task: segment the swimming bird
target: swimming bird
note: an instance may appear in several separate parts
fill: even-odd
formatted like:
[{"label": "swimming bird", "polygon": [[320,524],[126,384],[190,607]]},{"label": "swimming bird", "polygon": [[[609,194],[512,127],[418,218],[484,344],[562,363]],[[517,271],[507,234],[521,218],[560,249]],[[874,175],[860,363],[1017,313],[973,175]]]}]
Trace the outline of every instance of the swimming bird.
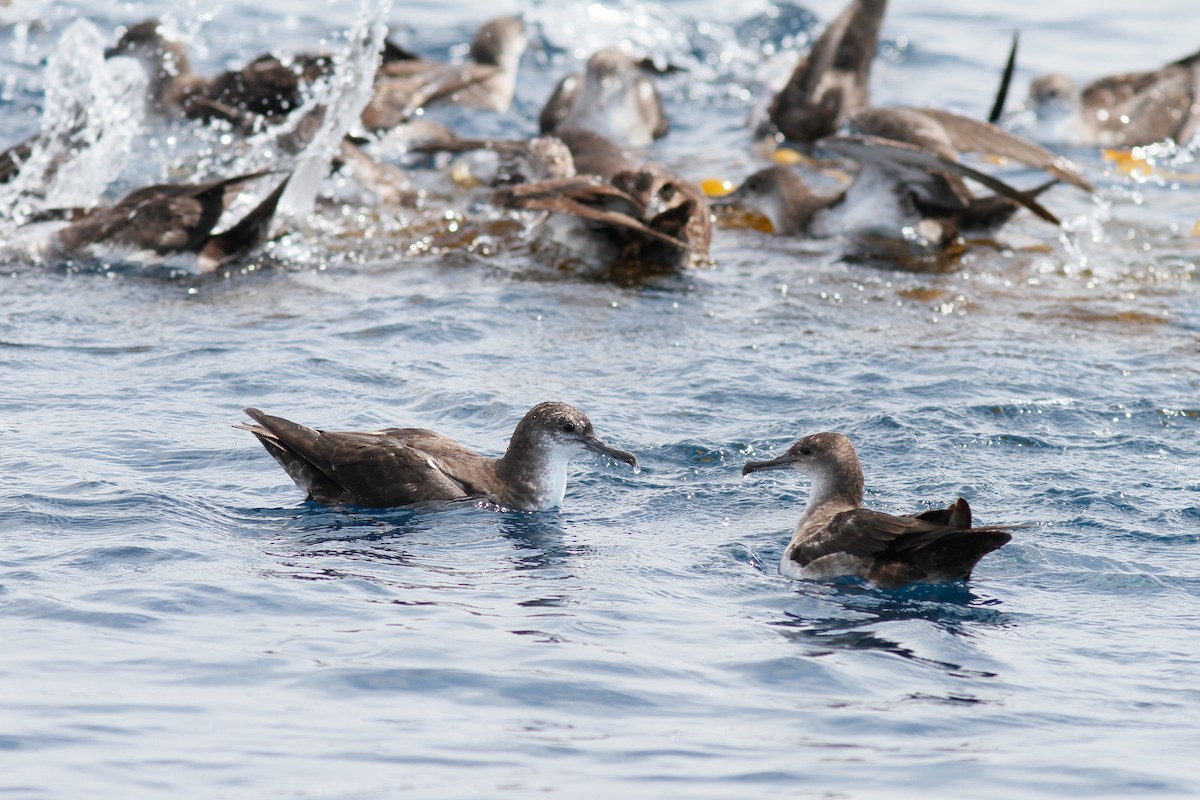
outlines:
[{"label": "swimming bird", "polygon": [[114,205],[86,212],[54,235],[53,247],[70,257],[114,259],[151,266],[180,256],[195,260],[197,272],[208,272],[248,254],[265,240],[270,222],[288,181],[284,179],[269,195],[231,227],[219,232],[214,230],[231,202],[248,183],[270,173],[265,171],[195,184],[181,185],[167,184],[153,185],[132,191]]},{"label": "swimming bird", "polygon": [[471,181],[493,186],[522,183],[531,183],[549,179],[566,178],[576,175],[575,163],[569,147],[556,136],[541,136],[526,140],[486,139],[462,138],[451,134],[447,137],[414,143],[407,146],[408,151],[418,153],[478,153],[469,168]]},{"label": "swimming bird", "polygon": [[585,271],[593,277],[628,282],[708,263],[708,250],[711,239],[711,220],[708,201],[700,187],[661,165],[643,160],[599,134],[589,130],[569,129],[527,140],[481,140],[457,139],[415,146],[417,152],[482,150],[492,157],[492,165],[484,164],[479,180],[500,188],[491,194],[492,205],[509,209],[542,212],[531,228],[584,263]]},{"label": "swimming bird", "polygon": [[515,17],[501,17],[489,20],[482,25],[471,43],[467,61],[462,64],[448,64],[420,58],[395,58],[382,64],[376,75],[374,94],[362,114],[363,126],[372,131],[388,130],[405,122],[421,108],[437,103],[449,102],[471,108],[502,112],[508,109],[514,96],[519,63],[528,43],[524,22]]},{"label": "swimming bird", "polygon": [[1036,116],[1036,127],[1032,134],[1038,140],[1110,147],[1132,147],[1170,139],[1184,145],[1192,140],[1200,123],[1200,51],[1154,70],[1106,76],[1090,82],[1080,90],[1072,79],[1057,72],[1040,76],[1031,81],[1027,105]]},{"label": "swimming bird", "polygon": [[516,426],[504,456],[494,459],[479,455],[446,436],[427,429],[392,428],[363,432],[332,432],[315,429],[247,407],[244,412],[258,424],[241,424],[233,426],[252,432],[301,489],[307,491],[307,499],[323,503],[345,503],[368,507],[390,507],[479,496],[515,510],[538,511],[560,507],[565,494],[568,460],[580,450],[592,450],[638,468],[635,455],[607,445],[594,432],[592,423],[581,410],[562,402],[543,402],[533,407]]},{"label": "swimming bird", "polygon": [[793,143],[807,144],[834,133],[848,115],[869,105],[869,71],[876,53],[879,29],[886,9],[886,0],[852,0],[842,12],[829,24],[795,68],[786,85],[772,99],[765,118],[757,122],[758,136],[777,131]]},{"label": "swimming bird", "polygon": [[[852,183],[844,190],[831,193],[815,193],[799,175],[787,167],[771,167],[750,175],[734,193],[710,201],[715,208],[742,206],[764,214],[776,233],[819,237],[845,233],[878,232],[895,236],[908,226],[936,245],[948,243],[964,229],[993,228],[1003,223],[1021,206],[1055,225],[1060,220],[1040,204],[1035,197],[1060,179],[1091,193],[1095,189],[1069,160],[988,123],[938,109],[873,108],[858,111],[848,119],[856,134],[828,137],[817,142],[819,148],[835,152],[857,162],[859,169]],[[1053,180],[1030,191],[1021,191],[960,161],[960,153],[977,152],[1010,159],[1048,172]],[[997,194],[977,197],[965,183],[969,177]]]},{"label": "swimming bird", "polygon": [[1011,541],[1010,526],[972,527],[971,511],[963,497],[946,509],[936,509],[913,516],[898,516],[862,508],[864,477],[855,448],[844,434],[825,432],[804,436],[775,459],[745,463],[742,476],[766,470],[791,469],[808,476],[812,486],[808,502],[781,559],[780,573],[792,579],[820,579],[854,575],[887,589],[914,583],[944,583],[968,578],[980,558]]},{"label": "swimming bird", "polygon": [[554,135],[570,149],[574,168],[574,175],[504,187],[494,194],[495,203],[509,208],[549,212],[563,227],[551,230],[554,239],[587,259],[605,264],[601,277],[622,281],[631,281],[708,263],[711,234],[711,219],[708,201],[699,186],[659,164],[641,160],[594,131],[560,130]]},{"label": "swimming bird", "polygon": [[148,19],[125,30],[113,47],[106,50],[105,57],[128,56],[140,61],[149,78],[148,97],[151,107],[162,113],[180,112],[190,118],[209,120],[220,119],[247,126],[258,118],[278,120],[303,104],[306,87],[333,69],[332,57],[321,54],[298,54],[285,63],[273,55],[261,55],[242,68],[223,72],[212,78],[201,76],[192,70],[184,43],[173,37],[158,19]]},{"label": "swimming bird", "polygon": [[625,147],[643,147],[667,134],[669,125],[661,97],[654,83],[630,57],[619,50],[609,48],[597,51],[588,59],[584,73],[568,75],[560,81],[538,116],[541,133],[551,133],[561,129],[581,129],[596,132]]}]

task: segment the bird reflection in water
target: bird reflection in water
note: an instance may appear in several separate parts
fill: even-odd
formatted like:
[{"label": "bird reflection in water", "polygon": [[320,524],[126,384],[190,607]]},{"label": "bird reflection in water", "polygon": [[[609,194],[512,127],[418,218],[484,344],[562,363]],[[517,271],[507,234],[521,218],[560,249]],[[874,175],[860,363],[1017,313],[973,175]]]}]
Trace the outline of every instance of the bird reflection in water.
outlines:
[{"label": "bird reflection in water", "polygon": [[[398,572],[395,568],[414,569],[423,576],[419,588],[437,588],[427,580],[432,572],[448,578],[447,588],[478,583],[479,571],[543,571],[561,568],[589,550],[586,545],[570,542],[566,530],[572,525],[559,514],[512,511],[475,499],[433,502],[384,511],[313,504],[281,521],[279,532],[268,552],[280,560],[281,574],[301,580],[363,580],[382,586],[415,588],[407,572]],[[507,552],[489,555],[486,563],[460,557],[464,542],[455,534],[456,522],[468,522],[472,546],[496,538],[478,530],[481,519],[511,546]],[[444,557],[456,550],[461,552],[458,559]],[[480,516],[481,511],[494,510],[495,514]],[[430,555],[438,547],[442,555]]]},{"label": "bird reflection in water", "polygon": [[998,608],[999,601],[981,594],[965,583],[933,585],[914,585],[895,590],[885,591],[848,579],[829,586],[803,588],[802,593],[821,592],[821,606],[836,605],[840,614],[823,617],[806,617],[785,610],[784,618],[770,622],[785,638],[807,646],[810,656],[823,656],[842,651],[876,650],[892,654],[910,661],[931,666],[951,676],[985,678],[995,677],[995,673],[965,667],[960,664],[920,655],[911,648],[878,632],[884,624],[924,621],[953,636],[971,637],[978,626],[1003,627],[1012,624],[1007,614]]}]

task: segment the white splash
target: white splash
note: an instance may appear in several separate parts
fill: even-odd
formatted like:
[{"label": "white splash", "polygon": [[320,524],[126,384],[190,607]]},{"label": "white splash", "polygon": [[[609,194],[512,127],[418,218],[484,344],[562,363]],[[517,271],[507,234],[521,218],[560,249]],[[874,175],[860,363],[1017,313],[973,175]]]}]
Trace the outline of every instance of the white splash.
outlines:
[{"label": "white splash", "polygon": [[47,64],[44,105],[40,128],[29,155],[16,176],[0,190],[0,237],[39,211],[51,208],[94,206],[110,182],[120,174],[132,149],[130,145],[141,126],[146,88],[145,72],[132,60],[124,58],[104,60],[104,40],[97,28],[86,20],[77,20],[64,32]]},{"label": "white splash", "polygon": [[[287,123],[293,130],[312,114],[324,113],[319,128],[308,143],[296,156],[290,181],[279,204],[277,216],[297,222],[303,221],[312,211],[321,182],[329,172],[329,166],[346,134],[358,126],[362,112],[372,95],[374,78],[387,29],[385,22],[391,4],[390,0],[363,0],[344,47],[333,55],[334,68],[330,75],[314,84],[312,95],[306,104],[290,116],[296,121]],[[268,134],[275,137],[288,132],[271,130]],[[250,142],[255,149],[268,142]]]}]

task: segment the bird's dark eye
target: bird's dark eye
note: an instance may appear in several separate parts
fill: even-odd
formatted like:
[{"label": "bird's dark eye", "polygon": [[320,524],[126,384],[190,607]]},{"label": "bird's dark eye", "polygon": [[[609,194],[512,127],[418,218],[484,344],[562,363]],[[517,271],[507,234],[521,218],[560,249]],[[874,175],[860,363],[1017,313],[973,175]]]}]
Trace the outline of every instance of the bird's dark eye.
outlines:
[{"label": "bird's dark eye", "polygon": [[812,456],[812,449],[806,446],[800,448],[799,451],[800,455],[807,456]]},{"label": "bird's dark eye", "polygon": [[573,423],[568,422],[562,424],[561,429],[562,431],[569,434],[575,433],[577,429]]}]

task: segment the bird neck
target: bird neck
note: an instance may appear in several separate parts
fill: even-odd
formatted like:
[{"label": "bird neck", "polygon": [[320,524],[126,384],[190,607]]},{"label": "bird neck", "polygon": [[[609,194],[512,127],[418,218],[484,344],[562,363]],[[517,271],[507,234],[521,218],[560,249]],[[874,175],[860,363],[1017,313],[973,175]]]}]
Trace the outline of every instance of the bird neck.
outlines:
[{"label": "bird neck", "polygon": [[518,426],[504,455],[495,462],[496,475],[505,487],[504,496],[500,498],[503,503],[524,510],[546,510],[559,507],[563,500],[565,493],[569,454],[534,440]]},{"label": "bird neck", "polygon": [[814,474],[811,478],[812,484],[808,502],[805,508],[804,518],[821,509],[832,508],[846,510],[861,507],[863,498],[864,482],[861,467],[856,462],[851,464],[840,464],[826,471]]}]

